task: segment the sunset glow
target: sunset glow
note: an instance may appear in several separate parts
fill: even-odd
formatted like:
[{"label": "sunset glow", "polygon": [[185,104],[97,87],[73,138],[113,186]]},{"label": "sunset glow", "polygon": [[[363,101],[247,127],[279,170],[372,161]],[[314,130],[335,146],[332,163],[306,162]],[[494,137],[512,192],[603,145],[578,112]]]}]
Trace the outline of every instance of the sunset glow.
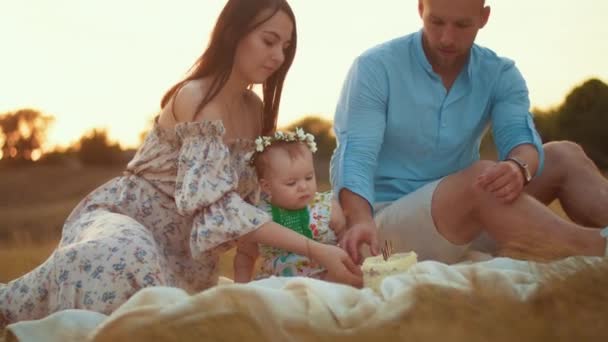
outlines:
[{"label": "sunset glow", "polygon": [[[160,98],[169,87],[179,80],[203,50],[214,22],[225,1],[215,0],[182,0],[155,2],[140,0],[121,1],[117,0],[20,0],[3,2],[0,6],[0,43],[3,53],[0,63],[0,113],[30,107],[57,118],[49,130],[49,146],[71,144],[92,128],[106,128],[111,139],[116,139],[124,146],[138,145],[140,135],[159,108]],[[515,61],[527,80],[533,106],[544,108],[559,105],[571,89],[593,76],[608,81],[608,69],[606,65],[608,28],[604,20],[608,2],[593,0],[570,1],[566,0],[487,0],[492,9],[489,23],[479,34],[477,42]],[[419,29],[421,24],[417,11],[417,0],[348,1],[344,0],[291,0],[297,18],[299,38],[297,55],[285,85],[279,122],[282,126],[311,113],[331,120],[346,71],[354,58],[364,50],[378,43]]]}]

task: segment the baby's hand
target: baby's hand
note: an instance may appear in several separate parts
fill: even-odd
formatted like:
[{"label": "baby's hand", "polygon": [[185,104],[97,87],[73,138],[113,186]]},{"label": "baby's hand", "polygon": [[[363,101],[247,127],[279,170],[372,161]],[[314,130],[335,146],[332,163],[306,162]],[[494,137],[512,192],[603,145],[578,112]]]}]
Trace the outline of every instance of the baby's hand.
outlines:
[{"label": "baby's hand", "polygon": [[233,262],[234,274],[234,280],[238,283],[245,283],[250,281],[253,276],[255,262],[259,255],[257,243],[243,239],[238,241],[236,252]]}]

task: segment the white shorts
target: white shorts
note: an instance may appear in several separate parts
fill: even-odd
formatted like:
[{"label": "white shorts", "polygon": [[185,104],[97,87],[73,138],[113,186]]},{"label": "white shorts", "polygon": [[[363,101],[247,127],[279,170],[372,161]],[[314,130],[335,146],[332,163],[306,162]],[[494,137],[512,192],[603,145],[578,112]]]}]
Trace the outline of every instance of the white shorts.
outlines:
[{"label": "white shorts", "polygon": [[391,240],[394,253],[413,251],[417,253],[419,261],[426,260],[434,260],[446,263],[453,263],[461,261],[467,252],[470,244],[458,245],[452,243],[443,237],[437,230],[431,214],[431,203],[434,192],[441,179],[430,183],[407,195],[393,202],[379,202],[374,205],[375,219],[378,229],[379,246],[383,246],[385,240]]}]

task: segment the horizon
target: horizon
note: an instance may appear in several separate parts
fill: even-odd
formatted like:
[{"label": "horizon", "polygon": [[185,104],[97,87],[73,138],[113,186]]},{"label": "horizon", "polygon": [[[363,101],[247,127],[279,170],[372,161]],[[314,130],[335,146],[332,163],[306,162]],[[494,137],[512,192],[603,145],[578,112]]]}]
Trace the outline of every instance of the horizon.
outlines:
[{"label": "horizon", "polygon": [[[158,110],[161,95],[180,79],[206,46],[208,36],[225,1],[178,0],[170,4],[133,0],[127,3],[116,0],[84,2],[76,0],[59,0],[49,3],[44,0],[24,0],[1,6],[5,18],[0,24],[0,45],[6,53],[0,67],[3,82],[0,86],[0,114],[30,107],[57,118],[49,131],[47,149],[55,145],[68,146],[93,128],[107,129],[110,138],[120,143],[124,149],[138,145],[140,135]],[[608,27],[601,18],[608,10],[608,2],[584,0],[578,2],[541,0],[531,2],[513,0],[508,2],[485,1],[493,8],[488,25],[479,32],[476,43],[514,60],[528,83],[532,108],[547,110],[559,106],[571,90],[594,77],[606,83],[608,72],[604,60],[608,53],[608,44],[600,44],[608,34]],[[356,56],[376,44],[419,30],[421,25],[414,0],[382,0],[371,6],[368,2],[305,0],[291,0],[298,27],[298,48],[295,61],[286,79],[278,125],[284,126],[307,116],[317,116],[330,121],[347,71]],[[348,5],[349,16],[342,15]]]}]

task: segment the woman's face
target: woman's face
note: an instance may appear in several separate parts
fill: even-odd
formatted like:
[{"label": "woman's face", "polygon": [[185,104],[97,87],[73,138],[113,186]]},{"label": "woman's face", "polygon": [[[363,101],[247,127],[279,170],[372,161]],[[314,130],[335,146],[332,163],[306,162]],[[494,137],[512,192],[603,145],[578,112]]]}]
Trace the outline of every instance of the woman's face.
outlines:
[{"label": "woman's face", "polygon": [[[250,84],[257,84],[262,83],[278,69],[283,63],[285,59],[285,52],[290,44],[294,26],[289,16],[284,11],[279,11],[244,37],[237,45],[233,70],[236,75]],[[265,18],[268,14],[268,10],[261,12],[258,18]]]}]

